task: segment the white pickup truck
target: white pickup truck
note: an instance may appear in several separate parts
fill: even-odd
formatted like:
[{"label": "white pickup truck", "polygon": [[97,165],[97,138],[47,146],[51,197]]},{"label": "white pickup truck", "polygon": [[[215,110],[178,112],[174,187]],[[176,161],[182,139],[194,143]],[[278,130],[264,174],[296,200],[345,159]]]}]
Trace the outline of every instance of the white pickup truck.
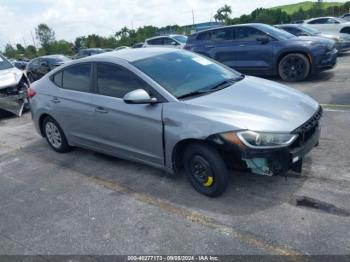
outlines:
[{"label": "white pickup truck", "polygon": [[26,76],[23,72],[12,65],[5,57],[0,54],[0,110],[4,110],[12,113],[18,116],[21,116],[26,101],[27,95],[27,90],[29,86],[29,82]]}]

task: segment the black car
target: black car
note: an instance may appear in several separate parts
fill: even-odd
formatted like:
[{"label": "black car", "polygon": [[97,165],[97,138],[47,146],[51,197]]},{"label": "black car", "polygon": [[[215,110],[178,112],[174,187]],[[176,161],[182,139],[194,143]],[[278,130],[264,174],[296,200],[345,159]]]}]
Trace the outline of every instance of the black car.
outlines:
[{"label": "black car", "polygon": [[94,55],[104,53],[107,51],[101,48],[89,48],[87,49],[80,49],[76,55],[75,54],[74,59],[78,59]]},{"label": "black car", "polygon": [[61,55],[47,55],[49,56],[45,56],[39,57],[34,59],[29,62],[26,69],[28,78],[29,78],[30,82],[33,82],[39,79],[49,72],[53,69],[71,60],[65,56]]}]

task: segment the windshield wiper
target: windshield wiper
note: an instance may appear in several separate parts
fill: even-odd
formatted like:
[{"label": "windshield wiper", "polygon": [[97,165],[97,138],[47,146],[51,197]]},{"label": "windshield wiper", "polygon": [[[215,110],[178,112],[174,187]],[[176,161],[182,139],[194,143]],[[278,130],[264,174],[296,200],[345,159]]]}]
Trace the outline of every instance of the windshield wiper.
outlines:
[{"label": "windshield wiper", "polygon": [[181,99],[194,96],[199,95],[210,93],[223,89],[232,85],[232,84],[244,79],[245,76],[243,75],[239,76],[241,77],[226,79],[209,87],[208,89],[208,87],[194,91],[187,94],[182,95],[176,98]]}]

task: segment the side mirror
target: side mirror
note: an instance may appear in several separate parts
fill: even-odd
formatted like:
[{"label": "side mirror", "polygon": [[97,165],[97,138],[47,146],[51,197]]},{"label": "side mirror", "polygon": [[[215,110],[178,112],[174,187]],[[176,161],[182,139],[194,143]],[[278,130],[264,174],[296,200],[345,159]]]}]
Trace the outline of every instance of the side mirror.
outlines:
[{"label": "side mirror", "polygon": [[173,41],[172,40],[171,45],[175,46],[178,45],[177,42]]},{"label": "side mirror", "polygon": [[40,65],[44,67],[48,67],[48,63],[44,61],[45,62],[41,62]]},{"label": "side mirror", "polygon": [[262,44],[266,44],[270,41],[269,38],[265,37],[262,37],[255,39]]},{"label": "side mirror", "polygon": [[123,99],[125,103],[130,104],[153,104],[158,102],[156,98],[151,98],[149,94],[143,89],[137,89],[126,94]]}]

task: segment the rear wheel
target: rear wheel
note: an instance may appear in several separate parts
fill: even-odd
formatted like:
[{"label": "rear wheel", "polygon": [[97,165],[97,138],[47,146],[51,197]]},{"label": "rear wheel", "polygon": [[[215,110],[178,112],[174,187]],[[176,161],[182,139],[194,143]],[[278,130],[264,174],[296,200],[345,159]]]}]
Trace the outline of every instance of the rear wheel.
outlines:
[{"label": "rear wheel", "polygon": [[192,144],[187,147],[184,153],[183,159],[185,170],[186,175],[192,185],[198,192],[207,196],[214,197],[220,196],[225,190],[228,183],[228,171],[225,163],[220,155],[217,150],[213,147],[208,145],[196,143],[197,144]]},{"label": "rear wheel", "polygon": [[56,121],[51,117],[46,117],[43,122],[43,131],[45,135],[47,141],[52,148],[57,152],[62,153],[69,152],[71,148],[68,144],[67,140],[63,131]]},{"label": "rear wheel", "polygon": [[309,75],[311,66],[309,61],[307,57],[305,55],[297,53],[293,53],[285,56],[280,60],[278,68],[278,71],[281,78],[286,81],[293,82],[301,81],[303,80]]}]

